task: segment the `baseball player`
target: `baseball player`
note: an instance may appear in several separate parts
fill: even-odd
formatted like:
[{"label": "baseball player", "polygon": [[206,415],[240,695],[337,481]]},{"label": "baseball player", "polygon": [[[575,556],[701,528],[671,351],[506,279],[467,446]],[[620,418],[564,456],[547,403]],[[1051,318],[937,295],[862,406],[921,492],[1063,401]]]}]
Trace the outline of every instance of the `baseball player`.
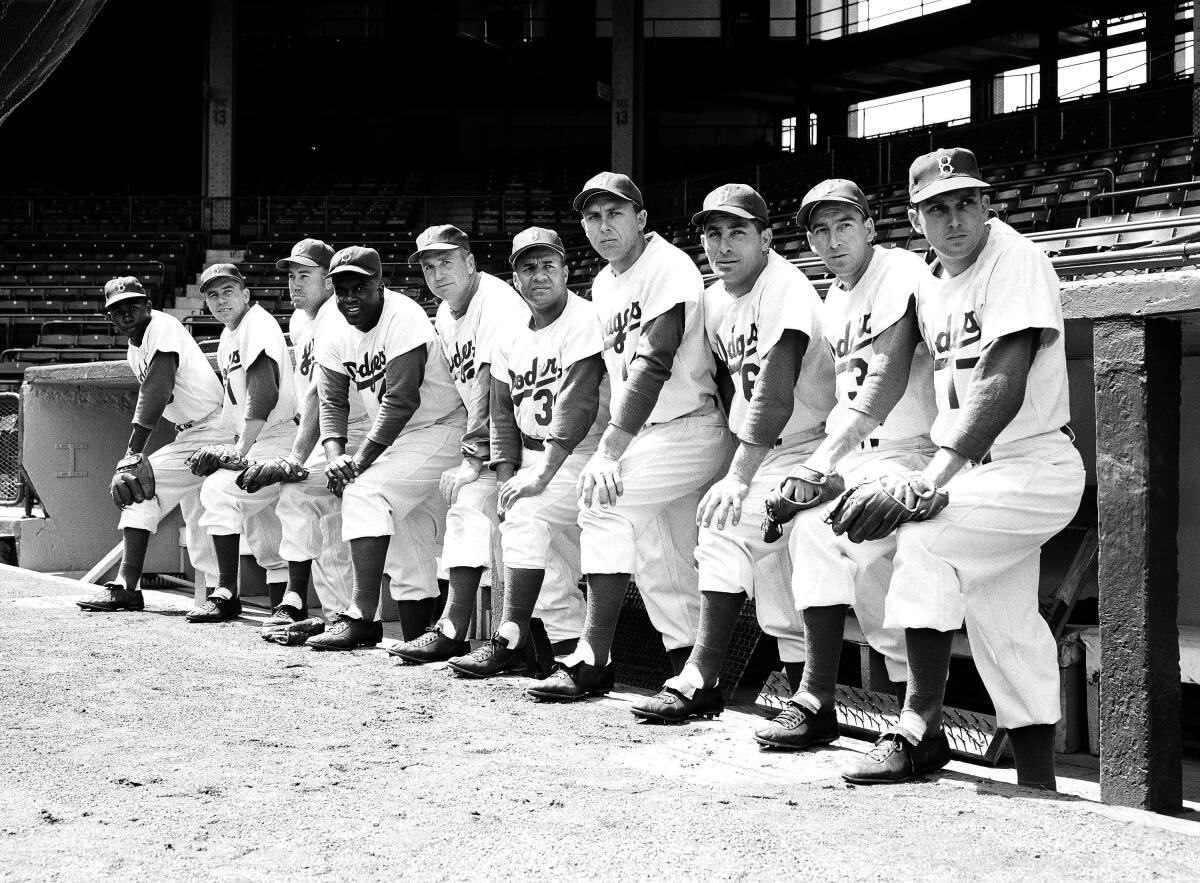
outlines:
[{"label": "baseball player", "polygon": [[[105,313],[119,333],[129,337],[127,360],[140,385],[126,455],[118,462],[112,483],[113,500],[122,508],[119,524],[124,549],[116,578],[104,584],[104,591],[77,604],[86,611],[144,610],[140,581],[150,535],[156,531],[161,518],[179,504],[184,518],[187,547],[192,564],[214,589],[217,569],[212,547],[199,523],[201,480],[187,467],[187,459],[198,447],[220,443],[228,438],[221,411],[222,385],[192,336],[175,317],[153,309],[148,295],[137,277],[112,278],[104,287]],[[147,457],[143,452],[149,439],[163,419],[175,425],[176,438]]]},{"label": "baseball player", "polygon": [[237,594],[239,549],[243,532],[252,554],[266,570],[273,603],[280,601],[287,579],[287,564],[279,555],[281,529],[273,507],[274,498],[249,495],[236,481],[250,460],[270,459],[287,453],[295,427],[297,404],[291,360],[283,333],[275,319],[252,300],[241,273],[232,263],[210,265],[201,275],[200,287],[210,313],[225,325],[218,347],[217,363],[225,382],[223,407],[232,438],[224,444],[199,449],[192,457],[192,469],[205,477],[201,490],[202,513],[199,525],[209,533],[217,557],[218,585],[203,604],[185,617],[191,622],[214,622],[236,617],[242,609]]},{"label": "baseball player", "polygon": [[[438,593],[436,581],[436,523],[431,514],[439,509],[440,476],[457,461],[466,415],[426,314],[411,298],[383,286],[381,256],[373,249],[354,245],[334,253],[328,273],[335,287],[337,307],[351,327],[337,335],[321,335],[316,344],[320,406],[320,433],[327,460],[325,474],[331,489],[342,496],[342,538],[349,543],[355,578],[352,601],[324,633],[309,638],[306,645],[325,650],[346,650],[381,642],[383,625],[376,620],[383,574],[389,567],[389,545],[398,525],[408,530],[408,548],[391,550],[406,557],[409,582],[391,581],[390,592],[401,608],[401,620],[422,618],[428,624]],[[350,398],[356,391],[372,424],[355,453],[348,452]]]},{"label": "baseball player", "polygon": [[885,602],[884,627],[905,629],[909,672],[908,689],[898,725],[843,776],[854,783],[897,782],[944,766],[950,755],[940,720],[953,634],[966,621],[974,661],[996,709],[997,726],[1008,730],[1020,784],[1054,791],[1053,726],[1059,716],[1059,679],[1054,638],[1038,610],[1040,546],[1069,523],[1081,498],[1086,474],[1070,437],[1068,389],[1058,277],[1042,250],[999,220],[988,218],[988,203],[975,155],[963,148],[937,149],[914,160],[909,174],[910,222],[929,242],[938,260],[933,269],[940,283],[921,293],[918,309],[920,329],[933,358],[937,413],[930,436],[939,448],[925,469],[868,483],[849,493],[832,515],[834,528],[859,541],[897,532],[894,571]]},{"label": "baseball player", "polygon": [[773,251],[767,204],[752,187],[729,183],[710,192],[691,222],[700,228],[707,258],[718,280],[705,292],[705,319],[711,344],[733,381],[728,425],[738,441],[729,471],[705,493],[698,507],[699,540],[696,552],[702,603],[697,641],[681,673],[667,681],[659,694],[634,703],[632,713],[639,718],[668,722],[721,713],[724,703],[718,677],[738,616],[748,595],[755,597],[758,620],[764,631],[777,639],[781,660],[794,666],[804,661],[803,632],[787,582],[756,579],[756,564],[782,547],[772,544],[779,536],[763,537],[764,499],[798,466],[810,456],[824,436],[826,417],[834,404],[832,359],[822,339],[821,300],[804,274]]},{"label": "baseball player", "polygon": [[[702,277],[689,257],[657,234],[645,232],[647,216],[639,188],[624,174],[605,172],[590,179],[573,202],[592,247],[608,262],[593,281],[592,297],[604,331],[604,358],[611,386],[610,419],[596,451],[580,471],[578,482],[582,559],[589,586],[583,634],[575,651],[560,663],[552,675],[528,690],[532,696],[544,701],[571,701],[608,691],[614,682],[610,651],[619,613],[642,545],[658,542],[660,516],[672,513],[692,519],[700,490],[721,466],[727,448],[728,428],[716,400],[713,359],[704,334]],[[695,535],[693,522],[687,550],[665,549],[666,566],[641,573],[637,584],[676,669],[690,654],[699,617],[700,596],[691,559]],[[575,408],[570,393],[559,400],[558,407]]]},{"label": "baseball player", "polygon": [[[922,290],[934,282],[921,258],[905,249],[886,249],[873,243],[875,232],[866,197],[853,181],[832,178],[816,185],[803,198],[795,222],[806,231],[808,243],[836,277],[826,295],[823,308],[824,346],[834,354],[837,403],[828,421],[828,437],[770,500],[778,506],[797,500],[790,543],[793,559],[804,562],[791,577],[795,601],[803,616],[807,660],[800,686],[779,716],[756,731],[755,738],[765,746],[796,750],[837,739],[838,727],[834,699],[847,609],[852,605],[869,644],[884,655],[888,673],[901,695],[908,675],[902,629],[883,629],[884,597],[892,572],[895,535],[869,543],[852,543],[847,536],[830,536],[819,502],[829,498],[831,484],[860,483],[925,467],[934,450],[928,434],[935,414],[932,363],[917,326],[916,303]],[[881,368],[896,380],[894,392],[883,402],[877,381]]]},{"label": "baseball player", "polygon": [[[411,663],[431,663],[463,655],[470,650],[467,636],[481,577],[490,564],[498,525],[496,472],[485,468],[490,459],[490,397],[491,363],[496,341],[510,338],[531,319],[528,308],[513,288],[493,275],[478,270],[467,236],[451,224],[430,227],[419,235],[410,262],[419,263],[430,291],[441,300],[435,319],[436,333],[468,417],[461,443],[461,462],[442,477],[440,490],[449,509],[441,563],[448,573],[449,589],[444,611],[439,621],[422,636],[388,651]],[[576,569],[560,565],[551,570],[550,579],[564,595],[574,583]],[[578,625],[549,622],[545,624],[554,641],[578,636]]]},{"label": "baseball player", "polygon": [[514,237],[511,258],[514,285],[530,308],[531,320],[508,338],[498,338],[491,354],[491,457],[499,485],[499,505],[505,516],[501,528],[505,581],[504,609],[493,639],[469,654],[449,659],[449,666],[461,675],[484,678],[499,674],[521,657],[539,667],[531,626],[541,607],[566,608],[577,630],[581,628],[586,604],[576,584],[559,600],[544,596],[562,593],[559,583],[543,587],[554,533],[578,533],[578,508],[575,487],[578,474],[594,451],[608,414],[599,425],[603,338],[595,306],[567,290],[569,270],[560,237],[553,231],[532,226]]}]

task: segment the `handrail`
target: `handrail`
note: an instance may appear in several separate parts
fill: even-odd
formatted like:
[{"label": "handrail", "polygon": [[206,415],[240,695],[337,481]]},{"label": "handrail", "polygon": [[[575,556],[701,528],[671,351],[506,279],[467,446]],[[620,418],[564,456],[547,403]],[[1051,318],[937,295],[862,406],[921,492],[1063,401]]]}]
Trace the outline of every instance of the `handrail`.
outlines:
[{"label": "handrail", "polygon": [[1091,206],[1093,202],[1102,199],[1113,198],[1131,195],[1139,195],[1157,192],[1167,192],[1173,190],[1185,190],[1194,185],[1200,188],[1200,180],[1193,179],[1188,181],[1150,185],[1143,187],[1118,190],[1096,194],[1087,199],[1087,217],[1091,217]]}]

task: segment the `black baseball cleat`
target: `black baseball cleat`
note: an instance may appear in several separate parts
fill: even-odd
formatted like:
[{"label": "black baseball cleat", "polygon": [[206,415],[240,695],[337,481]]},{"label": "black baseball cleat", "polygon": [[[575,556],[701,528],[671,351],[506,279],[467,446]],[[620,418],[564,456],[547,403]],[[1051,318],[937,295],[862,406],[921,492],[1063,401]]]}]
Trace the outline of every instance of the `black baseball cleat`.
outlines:
[{"label": "black baseball cleat", "polygon": [[719,687],[701,688],[696,689],[691,698],[675,688],[665,686],[658,694],[639,701],[631,707],[631,714],[641,719],[664,723],[682,723],[693,717],[709,719],[720,715],[724,710],[723,696]]},{"label": "black baseball cleat", "polygon": [[237,618],[242,612],[240,600],[236,595],[230,598],[218,598],[210,595],[204,604],[194,609],[185,615],[186,622],[195,623],[210,623],[226,621]]},{"label": "black baseball cleat", "polygon": [[464,656],[470,652],[470,642],[448,638],[438,626],[434,625],[427,628],[421,636],[413,640],[386,648],[388,653],[398,657],[409,663],[422,664],[446,661],[454,657]]},{"label": "black baseball cleat", "polygon": [[950,759],[950,748],[943,729],[927,735],[914,747],[900,733],[888,732],[879,738],[872,749],[841,775],[849,783],[866,785],[902,783],[945,767]]},{"label": "black baseball cleat", "polygon": [[555,663],[551,675],[527,690],[527,694],[540,701],[555,702],[571,702],[580,700],[592,695],[603,695],[613,688],[615,681],[615,670],[611,662],[601,667],[590,665],[581,661],[569,667],[561,663]]},{"label": "black baseball cleat", "polygon": [[305,645],[317,650],[351,650],[357,647],[367,647],[374,646],[381,642],[383,637],[382,622],[377,621],[369,622],[342,614],[338,614],[333,622],[323,633],[314,635],[305,641]]},{"label": "black baseball cleat", "polygon": [[286,626],[306,620],[306,613],[293,606],[285,604],[281,604],[275,608],[270,616],[262,622],[262,628],[266,629],[281,626]]},{"label": "black baseball cleat", "polygon": [[104,591],[84,600],[75,602],[82,609],[88,611],[108,612],[127,611],[144,611],[144,599],[141,590],[130,590],[120,583],[111,582],[103,584]]},{"label": "black baseball cleat", "polygon": [[832,705],[815,713],[796,702],[789,700],[778,716],[754,732],[754,739],[764,747],[786,750],[798,750],[817,745],[829,744],[839,737],[836,708]]},{"label": "black baseball cleat", "polygon": [[459,675],[479,679],[492,677],[507,671],[516,664],[524,671],[526,654],[520,649],[510,649],[506,639],[495,634],[490,641],[467,654],[450,658],[447,664]]}]

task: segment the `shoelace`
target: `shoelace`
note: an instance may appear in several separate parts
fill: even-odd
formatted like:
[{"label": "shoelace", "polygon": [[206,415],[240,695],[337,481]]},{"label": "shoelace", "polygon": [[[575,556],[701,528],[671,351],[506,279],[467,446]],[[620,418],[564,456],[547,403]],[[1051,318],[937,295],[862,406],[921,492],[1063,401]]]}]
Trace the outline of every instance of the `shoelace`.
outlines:
[{"label": "shoelace", "polygon": [[494,646],[491,642],[484,644],[467,654],[467,658],[472,661],[478,663],[486,662],[490,660],[494,654]]},{"label": "shoelace", "polygon": [[416,647],[422,647],[426,646],[434,641],[443,634],[435,627],[428,627],[423,635],[411,642],[411,646]]},{"label": "shoelace", "polygon": [[867,756],[877,762],[884,762],[893,754],[900,750],[900,741],[903,737],[890,733],[885,742],[877,745],[868,752]]},{"label": "shoelace", "polygon": [[774,720],[775,724],[786,729],[793,729],[799,727],[805,722],[807,715],[807,710],[800,708],[793,704],[789,703]]},{"label": "shoelace", "polygon": [[333,634],[339,634],[349,629],[354,621],[352,618],[339,614],[336,619],[333,625],[329,627],[329,632]]}]

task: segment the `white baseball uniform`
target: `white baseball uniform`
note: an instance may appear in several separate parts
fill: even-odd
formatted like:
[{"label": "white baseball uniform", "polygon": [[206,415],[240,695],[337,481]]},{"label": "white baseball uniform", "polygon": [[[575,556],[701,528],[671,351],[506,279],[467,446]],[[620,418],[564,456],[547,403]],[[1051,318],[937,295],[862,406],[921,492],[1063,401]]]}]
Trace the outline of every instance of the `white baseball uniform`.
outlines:
[{"label": "white baseball uniform", "polygon": [[396,536],[397,525],[409,531],[410,547],[401,550],[394,541],[389,550],[390,595],[397,601],[436,597],[436,513],[441,506],[439,488],[440,474],[459,461],[459,447],[465,424],[465,412],[426,314],[410,297],[385,289],[383,309],[377,324],[365,333],[347,324],[341,334],[322,336],[316,344],[317,364],[347,378],[353,396],[356,389],[373,427],[385,389],[386,366],[391,361],[419,347],[425,348],[425,369],[420,388],[420,404],[389,448],[344,489],[342,501],[342,537],[346,542],[363,537]]},{"label": "white baseball uniform", "polygon": [[193,475],[185,462],[199,447],[228,441],[231,431],[224,421],[221,409],[222,391],[220,381],[196,342],[179,320],[154,309],[140,345],[128,344],[127,360],[139,383],[144,381],[151,361],[158,352],[177,353],[178,363],[171,399],[164,409],[162,418],[176,426],[176,438],[148,456],[155,473],[155,497],[140,503],[133,503],[122,510],[118,527],[142,529],[155,533],[162,518],[178,504],[184,517],[186,542],[193,567],[204,575],[207,586],[216,587],[217,568],[215,554],[208,536],[200,524],[201,507],[200,492],[203,478]]},{"label": "white baseball uniform", "polygon": [[788,330],[799,331],[809,340],[793,392],[793,411],[774,446],[764,459],[751,482],[738,525],[700,528],[696,553],[701,592],[745,593],[756,599],[756,612],[762,630],[777,639],[781,662],[796,662],[805,660],[803,624],[796,609],[788,582],[756,578],[757,564],[769,555],[787,552],[787,543],[767,544],[762,535],[766,497],[815,450],[825,434],[825,420],[834,404],[832,359],[823,339],[820,297],[802,271],[771,250],[766,266],[750,290],[742,296],[732,296],[719,279],[705,292],[705,320],[711,346],[733,377],[734,393],[730,406],[729,428],[736,437],[742,431],[762,362]]},{"label": "white baseball uniform", "polygon": [[[805,563],[793,573],[792,585],[797,608],[851,604],[868,643],[883,655],[891,681],[907,681],[907,664],[903,629],[883,629],[884,599],[891,578],[896,535],[855,545],[847,537],[834,535],[824,521],[824,506],[797,514],[790,540],[794,558]],[[823,318],[826,346],[832,352],[835,366],[837,401],[831,422],[850,409],[875,354],[873,340],[903,318],[912,300],[919,298],[921,290],[935,284],[922,258],[906,250],[875,247],[867,270],[851,290],[836,280],[825,296]],[[859,448],[836,465],[849,487],[885,474],[895,474],[924,468],[935,449],[928,435],[936,413],[932,364],[927,346],[922,342],[913,354],[907,391],[882,425]]]},{"label": "white baseball uniform", "polygon": [[1065,429],[1070,417],[1059,280],[1044,252],[1001,221],[992,219],[984,248],[969,269],[923,291],[918,311],[923,335],[934,359],[934,379],[938,412],[931,432],[934,444],[953,446],[960,408],[972,398],[972,371],[985,347],[1000,337],[1032,328],[1040,332],[1021,408],[978,465],[970,465],[946,484],[950,504],[932,520],[903,524],[896,534],[895,569],[886,600],[885,627],[954,630],[966,622],[974,662],[995,706],[998,726],[1008,728],[1055,723],[1059,717],[1059,679],[1055,642],[1037,607],[1041,545],[1067,525],[1077,509],[1086,479],[1081,459]]},{"label": "white baseball uniform", "polygon": [[[693,645],[699,620],[700,596],[692,559],[696,538],[695,513],[701,488],[707,485],[725,460],[728,444],[726,421],[715,401],[714,360],[706,339],[703,312],[703,280],[690,257],[655,233],[649,233],[645,250],[631,268],[617,275],[610,265],[601,270],[593,282],[592,297],[600,316],[605,337],[604,358],[611,384],[612,410],[615,414],[629,382],[629,369],[637,351],[643,325],[682,304],[685,318],[684,334],[650,417],[619,460],[624,492],[613,506],[601,507],[597,501],[580,512],[582,562],[585,573],[637,573],[639,547],[672,536],[672,545],[649,551],[637,582],[651,620],[669,650]],[[691,541],[678,543],[679,536],[689,537]]]},{"label": "white baseball uniform", "polygon": [[[249,460],[271,459],[289,452],[296,425],[297,401],[292,362],[283,333],[277,321],[258,304],[254,304],[245,313],[235,329],[223,329],[218,347],[217,364],[224,378],[225,392],[223,407],[226,421],[239,436],[245,429],[247,394],[247,369],[262,356],[273,364],[278,381],[278,398],[257,438],[247,453]],[[205,510],[199,523],[212,535],[243,534],[247,545],[267,574],[268,582],[287,582],[287,564],[278,551],[283,533],[274,506],[279,492],[249,494],[236,486],[237,471],[221,469],[206,478],[200,493]]]}]

